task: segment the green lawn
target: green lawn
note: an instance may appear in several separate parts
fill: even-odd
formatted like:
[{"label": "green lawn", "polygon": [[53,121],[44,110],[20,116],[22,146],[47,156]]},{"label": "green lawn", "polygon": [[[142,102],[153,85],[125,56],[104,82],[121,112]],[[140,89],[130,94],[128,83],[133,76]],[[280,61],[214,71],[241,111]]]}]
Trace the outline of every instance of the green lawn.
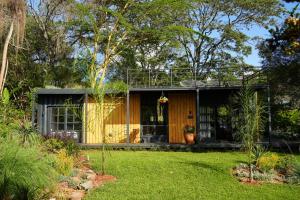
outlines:
[{"label": "green lawn", "polygon": [[[231,168],[245,159],[245,155],[237,152],[228,152],[222,153],[218,152],[204,153],[178,152],[157,152],[139,151],[135,152],[127,151],[113,151],[108,159],[108,166],[107,173],[115,176],[119,179],[113,183],[109,183],[97,189],[92,191],[87,195],[86,199],[105,199],[122,200],[147,199],[151,200],[160,199],[164,200],[185,199],[246,199],[268,199],[272,200],[279,199],[300,199],[300,186],[295,186],[282,184],[245,185],[238,182],[230,173]],[[99,171],[99,161],[100,154],[96,151],[85,151],[90,157],[93,168]]]}]

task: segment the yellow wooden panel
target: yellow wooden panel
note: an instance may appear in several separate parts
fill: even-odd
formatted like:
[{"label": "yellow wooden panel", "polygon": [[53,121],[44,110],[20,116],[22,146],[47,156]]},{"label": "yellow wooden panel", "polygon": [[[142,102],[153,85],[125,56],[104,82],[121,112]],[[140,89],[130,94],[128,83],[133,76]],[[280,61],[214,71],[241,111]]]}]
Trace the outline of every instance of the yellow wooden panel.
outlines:
[{"label": "yellow wooden panel", "polygon": [[[196,126],[196,111],[195,94],[193,93],[169,93],[168,97],[169,101],[168,103],[169,125],[169,143],[185,143],[184,136],[183,134],[185,125],[191,125]],[[188,118],[190,111],[193,117],[194,118],[190,119]]]},{"label": "yellow wooden panel", "polygon": [[[91,144],[98,144],[103,142],[103,139],[105,139],[105,143],[122,143],[127,142],[126,125],[126,97],[105,97],[105,101],[101,104],[97,103],[91,98],[88,99],[87,108],[87,123],[84,119],[84,126],[86,126],[86,143]],[[130,96],[130,143],[138,143],[140,140],[140,97],[137,93]]]}]

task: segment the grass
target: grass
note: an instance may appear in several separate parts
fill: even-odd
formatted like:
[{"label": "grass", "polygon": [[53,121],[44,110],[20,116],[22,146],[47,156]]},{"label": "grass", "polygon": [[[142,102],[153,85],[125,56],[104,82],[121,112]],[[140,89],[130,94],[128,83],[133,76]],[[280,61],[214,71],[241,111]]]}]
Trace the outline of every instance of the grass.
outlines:
[{"label": "grass", "polygon": [[[300,195],[300,186],[280,184],[247,185],[239,183],[235,178],[231,176],[230,169],[245,159],[245,155],[238,152],[219,152],[203,153],[181,152],[157,152],[139,151],[135,152],[129,151],[113,151],[108,159],[107,173],[115,176],[119,179],[113,183],[109,183],[99,188],[89,192],[86,198],[88,200],[96,199],[133,200],[151,199],[152,200],[160,199],[164,200],[187,199],[206,199],[268,199],[272,200],[279,199],[299,199]],[[99,171],[100,161],[100,153],[96,151],[86,151],[90,158],[92,163],[92,167]]]}]

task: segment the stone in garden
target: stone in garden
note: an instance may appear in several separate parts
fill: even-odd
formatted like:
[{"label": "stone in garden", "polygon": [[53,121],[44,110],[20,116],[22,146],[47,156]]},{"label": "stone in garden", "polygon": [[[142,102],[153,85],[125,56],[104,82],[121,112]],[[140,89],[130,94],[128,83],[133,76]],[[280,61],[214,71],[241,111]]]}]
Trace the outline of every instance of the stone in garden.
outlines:
[{"label": "stone in garden", "polygon": [[95,173],[93,174],[88,174],[87,177],[88,180],[95,180],[95,179],[97,175]]},{"label": "stone in garden", "polygon": [[93,182],[89,180],[90,181],[83,182],[85,183],[80,184],[83,189],[85,190],[89,190],[93,188]]}]

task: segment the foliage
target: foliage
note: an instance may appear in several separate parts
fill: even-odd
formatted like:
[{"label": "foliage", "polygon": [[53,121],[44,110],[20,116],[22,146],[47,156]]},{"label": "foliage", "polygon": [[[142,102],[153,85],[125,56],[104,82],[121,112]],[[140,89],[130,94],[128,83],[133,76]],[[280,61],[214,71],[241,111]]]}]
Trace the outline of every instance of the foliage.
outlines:
[{"label": "foliage", "polygon": [[71,156],[78,157],[80,153],[80,148],[78,144],[73,140],[69,140],[64,143],[65,144],[65,148],[67,152],[68,155]]},{"label": "foliage", "polygon": [[280,159],[279,155],[278,155],[274,153],[270,153],[272,154],[267,154],[262,156],[259,158],[257,163],[260,170],[261,168],[261,170],[266,172],[272,170],[273,170],[278,166]]},{"label": "foliage", "polygon": [[184,128],[184,133],[194,133],[195,131],[195,127],[190,125],[186,125]]},{"label": "foliage", "polygon": [[[291,117],[293,111],[296,111],[299,107],[300,103],[299,99],[300,95],[299,89],[300,83],[299,79],[300,75],[299,60],[300,56],[300,47],[299,43],[300,39],[300,22],[299,3],[294,8],[286,11],[286,15],[284,15],[284,19],[279,26],[273,27],[270,31],[270,38],[263,41],[259,47],[261,56],[263,59],[263,65],[264,69],[268,70],[268,75],[270,84],[273,110],[274,112],[274,130],[277,136],[287,139],[293,139],[299,137],[299,126],[292,125]],[[297,2],[295,1],[285,1],[288,2]]]},{"label": "foliage", "polygon": [[106,84],[104,85],[105,89],[103,89],[109,93],[116,94],[125,94],[127,92],[128,88],[127,84],[120,80],[118,81],[113,81]]},{"label": "foliage", "polygon": [[251,155],[252,158],[255,165],[257,166],[258,164],[259,159],[266,153],[266,150],[264,146],[260,145],[255,145],[252,150]]},{"label": "foliage", "polygon": [[64,146],[64,142],[62,140],[55,138],[48,138],[50,139],[46,139],[44,142],[44,146],[46,147],[47,151],[55,153],[62,149]]},{"label": "foliage", "polygon": [[293,109],[286,109],[284,108],[276,112],[274,119],[274,128],[279,131],[281,132],[295,134],[300,133],[300,109],[297,108]]},{"label": "foliage", "polygon": [[13,140],[9,139],[2,139],[0,142],[0,199],[38,199],[45,189],[50,187],[54,182],[56,173],[47,160],[49,156],[43,152],[39,147],[35,146],[24,147],[20,145],[20,141],[15,138]]},{"label": "foliage", "polygon": [[72,137],[62,134],[58,134],[54,135],[49,135],[45,137],[44,145],[49,152],[56,153],[60,151],[61,150],[65,150],[69,156],[72,156],[77,157],[79,154],[80,149],[78,145],[74,140]]},{"label": "foliage", "polygon": [[264,109],[260,104],[258,101],[257,97],[257,93],[253,92],[253,90],[246,86],[246,87],[242,88],[239,95],[241,104],[241,113],[239,117],[239,126],[237,136],[241,139],[243,146],[247,152],[249,169],[250,171],[249,177],[252,182],[252,167],[251,162],[252,164],[251,152],[252,152],[256,142],[260,139],[260,134],[262,131],[264,122],[262,116]]},{"label": "foliage", "polygon": [[70,174],[72,171],[74,164],[74,162],[73,157],[68,155],[66,150],[64,149],[60,149],[62,150],[59,150],[56,156],[57,158],[55,165],[55,168],[57,171],[59,173],[66,176],[70,175]]},{"label": "foliage", "polygon": [[288,155],[284,155],[286,156],[281,156],[277,166],[278,170],[283,173],[287,175],[290,175],[294,173],[293,171],[295,167],[296,161],[294,157],[295,156]]}]

